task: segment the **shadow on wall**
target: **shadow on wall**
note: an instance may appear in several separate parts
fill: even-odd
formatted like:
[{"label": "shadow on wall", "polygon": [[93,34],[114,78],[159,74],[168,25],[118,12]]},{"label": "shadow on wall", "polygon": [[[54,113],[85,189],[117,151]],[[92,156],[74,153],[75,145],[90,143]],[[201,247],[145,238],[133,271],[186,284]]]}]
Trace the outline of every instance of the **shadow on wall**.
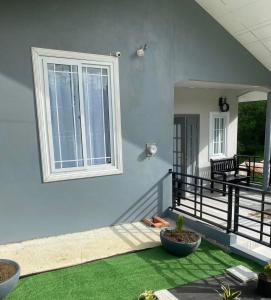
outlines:
[{"label": "shadow on wall", "polygon": [[[146,192],[133,204],[112,223],[112,225],[117,224],[121,224],[133,222],[143,218],[147,216],[161,215],[164,211],[163,206],[164,182],[167,178],[168,180],[170,175],[167,173],[155,184]],[[129,197],[129,194],[126,195]]]}]

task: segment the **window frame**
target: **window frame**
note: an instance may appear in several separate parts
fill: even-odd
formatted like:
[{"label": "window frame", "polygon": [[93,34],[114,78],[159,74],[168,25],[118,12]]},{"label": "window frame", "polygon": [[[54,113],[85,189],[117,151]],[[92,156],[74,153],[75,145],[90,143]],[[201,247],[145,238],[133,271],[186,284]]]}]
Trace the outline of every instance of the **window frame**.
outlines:
[{"label": "window frame", "polygon": [[[111,56],[48,49],[32,47],[32,56],[34,80],[36,99],[36,103],[38,123],[43,182],[48,182],[83,178],[121,174],[123,173],[122,150],[121,118],[120,113],[119,71],[118,62],[118,58]],[[109,101],[110,111],[109,115],[110,123],[110,140],[112,160],[110,164],[104,164],[69,168],[55,169],[54,164],[54,157],[52,133],[51,114],[48,79],[48,73],[47,64],[48,62],[64,64],[74,64],[78,66],[78,76],[81,126],[82,144],[83,152],[86,152],[85,145],[86,141],[85,126],[84,101],[83,97],[82,65],[95,66],[106,68],[110,70],[108,78],[109,89]],[[86,159],[85,154],[82,159]]]},{"label": "window frame", "polygon": [[[228,142],[229,122],[229,112],[210,112],[209,125],[209,159],[215,159],[224,158],[228,156]],[[225,138],[224,143],[224,152],[215,154],[214,151],[214,124],[215,118],[223,118],[224,120],[224,134]]]}]

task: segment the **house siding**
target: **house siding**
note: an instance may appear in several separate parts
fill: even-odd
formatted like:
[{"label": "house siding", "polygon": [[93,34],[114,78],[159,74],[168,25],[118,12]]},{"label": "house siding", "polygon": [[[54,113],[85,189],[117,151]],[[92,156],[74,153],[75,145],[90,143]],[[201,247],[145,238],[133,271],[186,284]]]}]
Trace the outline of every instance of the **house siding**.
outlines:
[{"label": "house siding", "polygon": [[[144,215],[164,212],[171,203],[171,191],[170,178],[167,173],[172,161],[172,130],[174,107],[174,85],[177,81],[191,79],[265,85],[271,82],[271,74],[219,25],[192,0],[78,0],[21,1],[15,0],[1,3],[0,18],[0,139],[1,143],[0,176],[0,244],[86,230],[119,223],[124,223],[141,219]],[[115,51],[121,51],[120,65],[120,86],[124,168],[124,175],[119,175],[51,183],[42,183],[31,57],[30,47],[38,47],[101,54],[108,54]],[[158,155],[152,159],[145,159],[144,151],[146,142],[156,142],[158,146]],[[138,58],[135,54],[136,49],[147,42],[149,45],[144,58]]]}]

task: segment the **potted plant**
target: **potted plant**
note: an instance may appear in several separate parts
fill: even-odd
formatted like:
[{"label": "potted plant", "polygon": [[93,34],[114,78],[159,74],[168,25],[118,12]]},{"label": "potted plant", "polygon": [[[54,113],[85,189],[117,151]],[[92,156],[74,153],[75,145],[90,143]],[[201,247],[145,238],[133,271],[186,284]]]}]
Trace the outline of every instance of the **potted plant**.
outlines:
[{"label": "potted plant", "polygon": [[264,270],[263,272],[259,273],[258,278],[258,291],[260,295],[265,297],[267,298],[271,297],[271,262],[269,262],[269,263],[265,265]]},{"label": "potted plant", "polygon": [[183,216],[178,216],[176,222],[176,228],[165,228],[160,231],[160,237],[162,245],[167,251],[175,255],[180,256],[184,256],[188,255],[194,251],[198,248],[201,242],[201,237],[193,231],[183,230],[184,220]]},{"label": "potted plant", "polygon": [[20,269],[19,265],[15,262],[11,260],[5,259],[0,259],[0,299],[4,299],[4,298],[16,285],[19,279],[20,273]]},{"label": "potted plant", "polygon": [[217,291],[219,295],[222,300],[240,300],[241,292],[242,291],[232,291],[229,286],[230,285],[226,284],[222,283],[221,286],[221,291]]},{"label": "potted plant", "polygon": [[138,300],[158,300],[158,298],[154,293],[154,291],[150,290],[148,291],[146,291],[139,295]]}]

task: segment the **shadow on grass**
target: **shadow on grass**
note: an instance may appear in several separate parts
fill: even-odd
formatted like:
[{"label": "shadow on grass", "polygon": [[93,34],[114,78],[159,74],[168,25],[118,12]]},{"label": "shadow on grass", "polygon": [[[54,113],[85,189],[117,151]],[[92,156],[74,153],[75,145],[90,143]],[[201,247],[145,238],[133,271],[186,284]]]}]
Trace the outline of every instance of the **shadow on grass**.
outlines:
[{"label": "shadow on grass", "polygon": [[[260,266],[255,263],[233,254],[228,254],[205,241],[202,241],[200,248],[194,253],[186,257],[177,257],[166,252],[162,247],[158,247],[147,252],[138,252],[136,255],[146,262],[153,270],[153,283],[149,286],[145,286],[145,289],[151,289],[155,290],[159,289],[170,288],[189,283],[194,282],[200,279],[206,279],[209,277],[221,274],[229,267],[241,264],[246,266],[256,271],[260,271]],[[159,286],[156,285],[156,276],[162,277],[164,280],[164,284]]]}]

